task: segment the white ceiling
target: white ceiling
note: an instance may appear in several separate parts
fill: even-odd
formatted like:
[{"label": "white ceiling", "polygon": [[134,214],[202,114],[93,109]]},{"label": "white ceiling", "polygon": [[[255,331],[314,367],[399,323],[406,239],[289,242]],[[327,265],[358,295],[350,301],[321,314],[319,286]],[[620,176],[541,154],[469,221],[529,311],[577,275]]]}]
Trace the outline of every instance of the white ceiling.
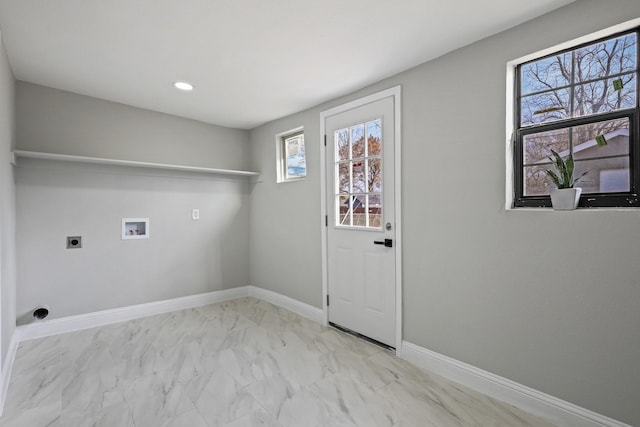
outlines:
[{"label": "white ceiling", "polygon": [[[305,109],[361,88],[465,45],[572,2],[570,0],[272,0],[0,0],[0,27],[11,65],[17,79],[82,94],[224,126],[249,129],[268,121]],[[177,80],[187,80],[196,86],[191,93],[179,92],[171,84]]]}]

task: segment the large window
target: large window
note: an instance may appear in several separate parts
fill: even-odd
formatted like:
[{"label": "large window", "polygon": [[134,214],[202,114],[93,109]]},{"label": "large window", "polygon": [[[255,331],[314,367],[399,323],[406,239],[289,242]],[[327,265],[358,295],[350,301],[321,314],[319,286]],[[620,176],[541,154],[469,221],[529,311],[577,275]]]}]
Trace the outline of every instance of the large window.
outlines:
[{"label": "large window", "polygon": [[575,176],[587,173],[576,186],[582,188],[581,207],[607,207],[640,206],[640,201],[637,193],[640,188],[640,162],[638,90],[638,30],[616,35],[518,65],[516,71],[516,98],[514,168],[515,197],[514,207],[534,207],[551,206],[549,194],[554,185],[549,182],[545,170],[552,168],[549,158],[553,149],[564,158],[572,154],[575,161]]}]

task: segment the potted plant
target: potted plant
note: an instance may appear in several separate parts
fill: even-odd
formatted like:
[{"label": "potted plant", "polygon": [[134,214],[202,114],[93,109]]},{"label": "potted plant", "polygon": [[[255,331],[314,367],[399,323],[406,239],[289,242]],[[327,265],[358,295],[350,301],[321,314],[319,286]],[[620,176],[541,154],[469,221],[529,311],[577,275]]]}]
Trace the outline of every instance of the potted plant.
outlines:
[{"label": "potted plant", "polygon": [[551,150],[553,157],[548,157],[558,172],[548,169],[545,171],[551,180],[557,187],[550,192],[552,204],[554,210],[575,210],[578,204],[582,189],[580,188],[574,188],[574,186],[587,172],[582,173],[578,178],[574,178],[574,161],[571,154],[564,160],[556,151]]}]

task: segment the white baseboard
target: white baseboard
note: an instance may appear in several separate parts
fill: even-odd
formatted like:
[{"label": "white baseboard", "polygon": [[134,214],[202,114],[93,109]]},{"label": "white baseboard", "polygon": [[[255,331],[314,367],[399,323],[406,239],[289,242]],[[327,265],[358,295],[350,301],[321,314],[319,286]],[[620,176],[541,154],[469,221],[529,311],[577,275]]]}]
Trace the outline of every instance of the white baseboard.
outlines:
[{"label": "white baseboard", "polygon": [[512,405],[555,424],[559,427],[632,427],[628,425],[520,384],[444,355],[432,351],[403,340],[402,347],[403,359],[455,382],[501,401]]},{"label": "white baseboard", "polygon": [[14,332],[10,341],[9,347],[3,364],[2,364],[0,376],[0,416],[2,416],[3,411],[8,389],[9,384],[17,350],[18,346],[17,334]]},{"label": "white baseboard", "polygon": [[249,286],[235,288],[188,296],[112,309],[48,320],[21,326],[16,328],[17,341],[22,341],[97,327],[154,315],[216,303],[247,296],[249,295]]},{"label": "white baseboard", "polygon": [[248,286],[249,291],[249,295],[265,301],[295,313],[318,323],[324,323],[324,318],[322,309],[306,304],[294,299],[272,291],[252,286]]}]

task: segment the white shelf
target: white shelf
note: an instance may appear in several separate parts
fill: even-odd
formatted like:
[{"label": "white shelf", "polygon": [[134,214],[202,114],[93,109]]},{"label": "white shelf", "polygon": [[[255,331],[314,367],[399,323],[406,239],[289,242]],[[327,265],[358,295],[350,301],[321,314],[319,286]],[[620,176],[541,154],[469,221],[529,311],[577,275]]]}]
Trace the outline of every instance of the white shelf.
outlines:
[{"label": "white shelf", "polygon": [[87,163],[109,165],[150,168],[183,171],[197,172],[213,174],[219,174],[241,176],[252,177],[261,175],[257,172],[236,170],[220,169],[180,165],[135,161],[111,159],[70,155],[59,154],[18,150],[14,150],[14,156],[18,158],[27,158],[62,161],[82,163]]}]

